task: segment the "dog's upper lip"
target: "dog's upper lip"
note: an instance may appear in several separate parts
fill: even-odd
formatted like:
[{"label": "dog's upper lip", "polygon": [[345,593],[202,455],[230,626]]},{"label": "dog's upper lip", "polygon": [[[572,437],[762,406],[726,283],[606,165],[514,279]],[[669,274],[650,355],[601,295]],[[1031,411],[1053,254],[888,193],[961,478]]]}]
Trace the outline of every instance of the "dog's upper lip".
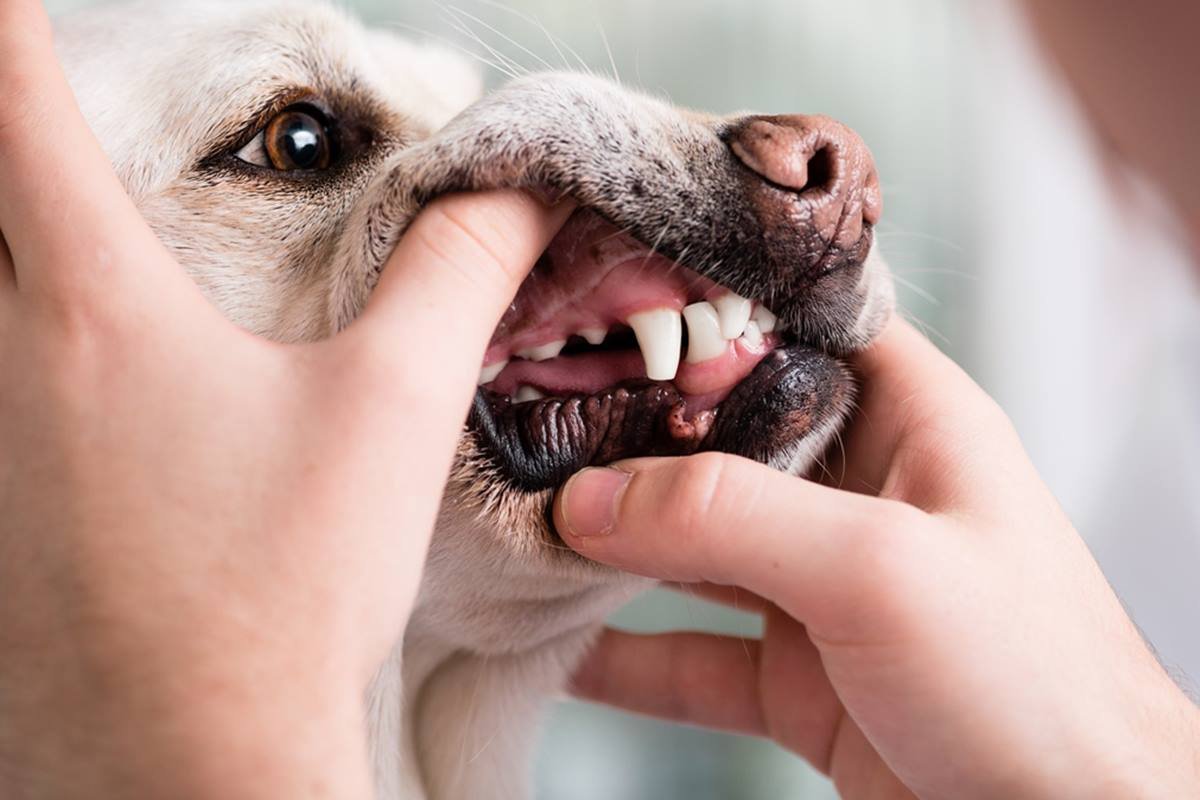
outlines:
[{"label": "dog's upper lip", "polygon": [[626,380],[641,378],[672,380],[685,395],[725,394],[776,344],[774,315],[761,304],[735,294],[688,267],[663,256],[593,212],[584,209],[577,212],[550,245],[499,324],[486,354],[480,382],[507,396],[527,399],[520,390],[536,389],[540,394],[591,394]]}]

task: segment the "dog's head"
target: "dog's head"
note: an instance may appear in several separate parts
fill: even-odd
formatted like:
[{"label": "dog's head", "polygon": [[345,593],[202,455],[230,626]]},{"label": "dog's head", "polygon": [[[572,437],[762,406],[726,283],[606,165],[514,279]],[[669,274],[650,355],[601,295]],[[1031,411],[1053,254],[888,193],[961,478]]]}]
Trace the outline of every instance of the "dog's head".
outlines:
[{"label": "dog's head", "polygon": [[[278,3],[201,2],[120,6],[73,17],[60,31],[61,52],[83,108],[142,212],[213,302],[237,323],[266,336],[293,341],[329,336],[348,323],[363,306],[391,249],[419,208],[442,192],[518,186],[572,196],[580,205],[516,296],[489,345],[478,391],[447,493],[429,567],[427,595],[455,612],[442,620],[447,635],[478,640],[471,609],[581,592],[612,577],[578,559],[558,542],[545,520],[551,491],[583,466],[630,456],[724,450],[795,471],[807,466],[844,419],[853,383],[838,357],[865,345],[884,323],[892,302],[890,278],[873,248],[872,231],[881,207],[872,156],[855,133],[830,119],[810,116],[713,116],[680,109],[594,77],[575,74],[528,75],[478,101],[479,81],[464,63],[443,51],[363,29],[328,7]],[[495,646],[547,634],[535,614],[527,632],[504,629]],[[447,308],[444,326],[428,336],[455,336],[454,310]]]}]

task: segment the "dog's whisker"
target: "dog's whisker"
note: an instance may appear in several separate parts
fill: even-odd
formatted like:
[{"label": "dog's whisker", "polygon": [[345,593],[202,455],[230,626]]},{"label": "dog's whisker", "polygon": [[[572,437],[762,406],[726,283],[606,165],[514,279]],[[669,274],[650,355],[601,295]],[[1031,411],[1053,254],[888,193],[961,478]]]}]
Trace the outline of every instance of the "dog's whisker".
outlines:
[{"label": "dog's whisker", "polygon": [[637,274],[639,276],[642,274],[651,260],[658,252],[658,248],[661,244],[674,220],[668,219],[656,237],[642,263]]},{"label": "dog's whisker", "polygon": [[931,334],[940,340],[944,345],[951,346],[951,341],[935,327],[923,320],[909,309],[897,305],[897,313],[916,326],[927,336]]},{"label": "dog's whisker", "polygon": [[597,26],[603,45],[607,54],[612,71],[613,80],[619,84],[622,83],[612,50],[602,22],[598,21]]},{"label": "dog's whisker", "polygon": [[608,235],[596,241],[598,245],[633,232],[631,227],[623,227]]},{"label": "dog's whisker", "polygon": [[501,31],[478,17],[456,6],[448,6],[451,10],[477,23],[533,58],[548,70],[554,70],[553,66],[543,58],[511,37]]},{"label": "dog's whisker", "polygon": [[888,230],[877,226],[876,235],[881,241],[900,238],[919,239],[937,244],[960,253],[965,252],[965,248],[961,245],[941,237],[921,232],[896,229]]},{"label": "dog's whisker", "polygon": [[528,69],[522,64],[501,52],[487,42],[475,31],[462,21],[456,19],[448,20],[449,24],[457,31],[483,47],[495,58],[499,60],[508,67],[507,73],[514,79],[528,74]]},{"label": "dog's whisker", "polygon": [[928,268],[920,267],[899,269],[893,265],[889,258],[889,267],[893,275],[898,271],[906,275],[935,274],[940,274],[972,280],[979,280],[979,275],[965,271],[948,268]]},{"label": "dog's whisker", "polygon": [[413,32],[452,48],[465,55],[512,78],[518,77],[507,68],[489,59],[457,42],[422,28],[404,23],[392,22],[383,24],[386,27],[400,29]]},{"label": "dog's whisker", "polygon": [[906,279],[900,275],[893,272],[892,277],[894,281],[907,288],[920,297],[935,306],[942,306],[941,302],[937,297],[914,282]]},{"label": "dog's whisker", "polygon": [[437,2],[438,7],[442,14],[443,20],[453,29],[488,51],[492,56],[506,65],[517,76],[528,74],[528,69],[517,60],[502,52],[484,39],[457,10],[442,2]]},{"label": "dog's whisker", "polygon": [[481,4],[514,16],[521,20],[538,28],[550,43],[562,61],[563,69],[570,70],[574,68],[561,48],[565,48],[574,57],[580,68],[586,72],[590,72],[588,66],[575,50],[564,39],[554,36],[538,17],[529,15],[496,0],[476,0]]}]

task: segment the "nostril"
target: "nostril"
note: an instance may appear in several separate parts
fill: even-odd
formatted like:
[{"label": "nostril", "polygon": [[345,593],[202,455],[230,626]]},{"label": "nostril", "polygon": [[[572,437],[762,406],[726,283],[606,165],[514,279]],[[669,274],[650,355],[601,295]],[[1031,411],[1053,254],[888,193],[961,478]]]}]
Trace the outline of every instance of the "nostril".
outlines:
[{"label": "nostril", "polygon": [[791,214],[798,199],[806,206],[813,222],[827,235],[856,240],[861,234],[863,224],[874,225],[879,219],[882,206],[878,178],[870,151],[858,135],[841,123],[824,116],[788,115],[746,117],[728,131],[727,141],[732,153],[752,172],[766,184],[793,194],[792,198],[770,192],[759,195],[764,213]]},{"label": "nostril", "polygon": [[743,164],[762,178],[777,186],[799,194],[834,189],[840,173],[840,159],[844,157],[842,143],[822,118],[795,117],[751,118],[728,139],[731,150]]},{"label": "nostril", "polygon": [[819,149],[810,157],[806,166],[807,178],[805,182],[798,190],[802,194],[812,189],[822,189],[828,187],[834,178],[834,157],[829,147],[825,146]]}]

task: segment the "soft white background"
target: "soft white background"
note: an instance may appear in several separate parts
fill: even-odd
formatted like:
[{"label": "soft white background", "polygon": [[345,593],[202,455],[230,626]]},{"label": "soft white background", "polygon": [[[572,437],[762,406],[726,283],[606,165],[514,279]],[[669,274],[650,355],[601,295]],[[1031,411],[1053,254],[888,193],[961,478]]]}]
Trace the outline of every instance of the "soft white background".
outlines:
[{"label": "soft white background", "polygon": [[[461,9],[426,1],[357,0],[346,4],[375,24],[398,24],[405,35],[441,37],[488,58],[487,45],[530,68],[561,63],[541,25],[597,72],[616,69],[622,80],[687,105],[719,111],[818,112],[835,115],[862,133],[878,159],[885,189],[885,217],[879,236],[900,281],[903,309],[994,394],[1013,417],[1035,461],[1091,545],[1135,619],[1173,673],[1187,685],[1200,671],[1200,416],[1200,301],[1196,280],[1153,193],[1096,149],[1070,98],[1043,64],[1018,19],[1001,0],[965,4],[949,0],[758,0],[614,0],[603,2],[462,0]],[[566,702],[549,725],[539,760],[539,796],[552,800],[832,798],[829,783],[769,744],[670,726]],[[755,633],[754,622],[678,594],[654,593],[618,615],[616,623],[645,630],[683,626]],[[54,12],[89,5],[95,0],[49,0]]]}]

